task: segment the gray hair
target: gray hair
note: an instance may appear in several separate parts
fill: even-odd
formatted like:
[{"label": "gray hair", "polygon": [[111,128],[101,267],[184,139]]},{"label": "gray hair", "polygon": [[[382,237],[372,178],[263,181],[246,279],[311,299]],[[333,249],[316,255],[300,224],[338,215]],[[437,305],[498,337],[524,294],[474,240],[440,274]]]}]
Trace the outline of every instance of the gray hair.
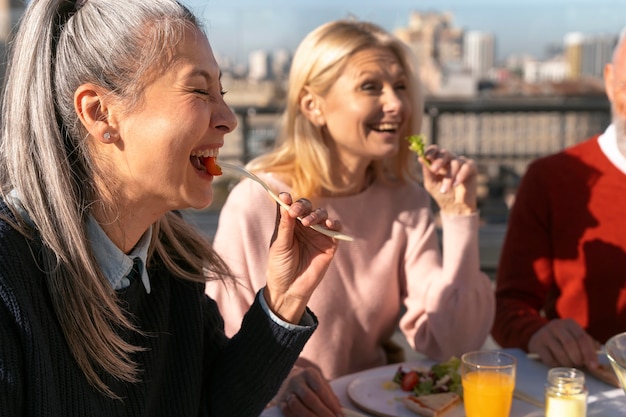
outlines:
[{"label": "gray hair", "polygon": [[[8,192],[7,188],[18,188],[22,194],[28,209],[38,227],[43,227],[49,211],[38,212],[35,206],[52,205],[53,210],[74,211],[77,207],[62,207],[66,203],[79,204],[82,211],[94,198],[93,168],[86,146],[86,131],[79,121],[74,108],[73,95],[77,87],[88,82],[104,87],[128,105],[130,109],[139,102],[143,85],[149,81],[149,72],[155,68],[165,69],[170,52],[181,37],[184,26],[190,24],[197,25],[196,20],[188,10],[174,0],[89,0],[77,11],[74,1],[60,0],[33,0],[26,11],[13,46],[13,53],[9,65],[2,105],[3,122],[2,131],[2,163],[8,169],[1,174],[3,192]],[[40,196],[46,196],[46,202],[34,202]],[[29,166],[26,178],[23,166]],[[75,197],[66,200],[62,195]]]},{"label": "gray hair", "polygon": [[[85,220],[93,203],[115,205],[103,195],[110,186],[104,186],[88,146],[88,133],[79,120],[74,107],[74,93],[81,84],[90,83],[103,87],[129,111],[141,104],[143,87],[169,67],[176,45],[182,39],[186,26],[200,28],[197,20],[189,10],[175,0],[92,0],[82,1],[54,0],[31,0],[21,21],[12,47],[2,104],[2,120],[0,154],[0,183],[2,196],[15,189],[42,239],[45,248],[42,268],[46,273],[54,307],[73,355],[90,382],[108,395],[116,397],[99,377],[97,370],[101,369],[118,379],[132,382],[136,380],[136,367],[130,356],[140,348],[128,344],[115,332],[115,328],[134,328],[122,311],[110,286],[95,262],[85,231]],[[151,251],[157,251],[168,269],[182,278],[204,282],[203,263],[212,263],[208,271],[221,273],[228,271],[205,240],[178,216],[168,213],[155,226]],[[184,260],[188,268],[178,267],[173,259]],[[22,232],[27,234],[31,231],[21,224]]]}]

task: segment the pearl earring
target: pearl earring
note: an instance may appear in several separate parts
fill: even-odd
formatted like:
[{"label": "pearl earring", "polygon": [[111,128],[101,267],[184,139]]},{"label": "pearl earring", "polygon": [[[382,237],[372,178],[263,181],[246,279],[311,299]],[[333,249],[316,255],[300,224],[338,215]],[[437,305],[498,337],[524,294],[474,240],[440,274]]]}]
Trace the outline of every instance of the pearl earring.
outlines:
[{"label": "pearl earring", "polygon": [[110,141],[111,136],[110,132],[106,132],[103,134],[103,138],[108,141],[109,139]]}]

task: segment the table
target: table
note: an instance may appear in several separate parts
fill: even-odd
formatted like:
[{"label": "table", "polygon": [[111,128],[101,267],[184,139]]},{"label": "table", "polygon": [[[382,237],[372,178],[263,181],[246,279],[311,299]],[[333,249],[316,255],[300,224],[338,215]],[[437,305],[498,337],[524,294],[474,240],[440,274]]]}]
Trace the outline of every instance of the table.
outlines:
[{"label": "table", "polygon": [[[626,405],[626,396],[621,388],[616,388],[598,380],[590,375],[586,375],[586,385],[589,392],[587,417],[601,417],[625,415]],[[516,388],[542,402],[544,395],[544,386],[549,368],[538,361],[527,358],[526,353],[519,349],[503,349],[501,350],[515,356],[518,361],[517,365]],[[391,377],[400,364],[393,364],[344,376],[332,381],[331,385],[345,409],[358,411],[366,416],[373,416],[362,411],[352,403],[347,394],[347,387],[354,380],[365,375],[370,376],[388,375]],[[544,411],[528,403],[515,398],[513,402],[510,417],[544,417]],[[263,411],[262,417],[285,417],[275,406]],[[434,363],[430,361],[420,361],[401,364],[406,368],[419,364],[423,365]],[[603,363],[609,360],[601,355],[600,359]]]}]

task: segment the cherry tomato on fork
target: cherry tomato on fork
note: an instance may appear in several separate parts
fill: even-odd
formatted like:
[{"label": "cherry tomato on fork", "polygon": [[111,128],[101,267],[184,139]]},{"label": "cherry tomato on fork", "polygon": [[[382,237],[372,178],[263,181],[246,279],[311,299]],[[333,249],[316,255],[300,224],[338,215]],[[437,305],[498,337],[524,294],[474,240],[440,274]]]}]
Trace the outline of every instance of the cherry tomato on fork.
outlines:
[{"label": "cherry tomato on fork", "polygon": [[215,176],[222,175],[222,171],[220,166],[216,163],[216,158],[214,157],[207,157],[205,160],[205,167],[208,173]]}]

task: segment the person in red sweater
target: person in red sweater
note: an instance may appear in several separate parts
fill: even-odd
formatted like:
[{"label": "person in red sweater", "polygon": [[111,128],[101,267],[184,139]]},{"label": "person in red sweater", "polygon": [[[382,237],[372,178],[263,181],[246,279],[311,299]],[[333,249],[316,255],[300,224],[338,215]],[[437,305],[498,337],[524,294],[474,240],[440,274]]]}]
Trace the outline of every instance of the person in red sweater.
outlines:
[{"label": "person in red sweater", "polygon": [[507,232],[498,267],[496,293],[496,315],[492,333],[493,339],[503,347],[518,347],[537,354],[549,366],[597,367],[597,348],[611,336],[626,329],[626,46],[624,30],[618,41],[612,60],[605,68],[605,89],[612,106],[612,123],[603,133],[553,155],[538,159],[530,164],[522,180],[511,211]]}]

